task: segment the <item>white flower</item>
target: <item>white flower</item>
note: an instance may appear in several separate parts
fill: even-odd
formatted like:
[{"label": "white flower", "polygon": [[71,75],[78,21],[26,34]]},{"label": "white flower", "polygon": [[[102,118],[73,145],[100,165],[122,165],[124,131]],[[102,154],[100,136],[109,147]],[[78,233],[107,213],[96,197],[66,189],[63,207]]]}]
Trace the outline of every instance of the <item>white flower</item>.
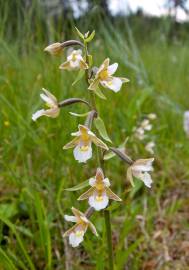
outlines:
[{"label": "white flower", "polygon": [[145,138],[144,129],[141,127],[140,127],[135,130],[135,134],[134,134],[137,139],[142,140]]},{"label": "white flower", "polygon": [[106,150],[108,150],[108,149],[107,145],[98,138],[97,138],[95,134],[89,130],[86,126],[82,125],[79,125],[78,127],[79,131],[71,134],[71,135],[77,137],[63,147],[63,149],[67,149],[75,147],[74,148],[74,158],[80,162],[85,162],[92,157],[92,142],[96,144],[98,146]]},{"label": "white flower", "polygon": [[155,147],[155,143],[152,141],[148,143],[147,143],[145,147],[146,151],[147,151],[152,154],[154,154],[154,152],[153,148]]},{"label": "white flower", "polygon": [[68,55],[67,60],[67,61],[62,64],[61,64],[59,68],[62,69],[72,70],[77,69],[88,69],[88,65],[87,64],[84,60],[82,56],[82,51],[80,50],[74,50],[71,52],[72,53]]},{"label": "white flower", "polygon": [[89,185],[92,187],[78,198],[78,200],[83,200],[88,199],[89,205],[98,211],[107,207],[110,198],[111,199],[117,201],[121,201],[121,199],[114,193],[113,193],[109,187],[110,185],[109,179],[108,178],[104,178],[104,175],[102,169],[98,168],[96,172],[96,174],[95,178],[91,178],[89,181]]},{"label": "white flower", "polygon": [[184,126],[184,130],[187,136],[189,136],[189,111],[185,111],[184,114],[184,120],[183,124]]},{"label": "white flower", "polygon": [[141,128],[145,130],[150,131],[152,129],[152,125],[151,125],[149,120],[148,119],[144,119],[141,123]]},{"label": "white flower", "polygon": [[45,51],[51,54],[52,55],[58,55],[63,51],[63,47],[61,43],[57,42],[58,43],[54,43],[46,47],[44,50]]},{"label": "white flower", "polygon": [[151,188],[152,181],[151,177],[149,173],[151,171],[153,171],[152,163],[154,160],[154,158],[149,158],[151,159],[141,159],[137,160],[128,168],[127,173],[127,178],[131,183],[134,187],[133,178],[133,176],[143,181],[146,186],[150,188]]},{"label": "white flower", "polygon": [[90,227],[91,231],[97,236],[98,236],[98,234],[95,227],[87,218],[84,213],[81,212],[73,207],[72,206],[72,211],[74,215],[75,216],[71,216],[65,215],[64,217],[66,221],[74,222],[76,223],[72,228],[65,232],[63,236],[65,237],[68,236],[69,238],[69,242],[72,247],[77,247],[84,239],[84,235],[88,227]]},{"label": "white flower", "polygon": [[42,90],[43,90],[45,94],[40,94],[41,99],[45,101],[48,108],[48,109],[45,110],[45,109],[38,110],[37,112],[32,115],[32,120],[35,121],[40,117],[44,115],[48,117],[55,118],[59,115],[60,109],[58,105],[58,102],[55,96],[50,93],[50,92],[43,88]]},{"label": "white flower", "polygon": [[91,90],[95,90],[98,86],[99,82],[103,87],[113,90],[114,92],[118,92],[121,88],[123,83],[130,81],[127,78],[115,77],[112,76],[116,71],[118,67],[118,64],[116,63],[109,65],[109,58],[108,58],[106,59],[105,59],[101,66],[99,68],[92,83],[90,84],[89,89]]},{"label": "white flower", "polygon": [[155,120],[157,117],[157,115],[155,113],[151,113],[146,116],[151,120]]}]

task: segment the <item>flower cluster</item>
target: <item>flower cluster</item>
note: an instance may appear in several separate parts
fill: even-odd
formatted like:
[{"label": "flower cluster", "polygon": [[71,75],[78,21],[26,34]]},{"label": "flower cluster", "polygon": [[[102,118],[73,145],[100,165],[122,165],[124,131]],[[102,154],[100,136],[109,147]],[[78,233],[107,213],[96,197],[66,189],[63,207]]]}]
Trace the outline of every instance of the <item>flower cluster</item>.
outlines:
[{"label": "flower cluster", "polygon": [[[111,151],[110,147],[93,132],[91,127],[96,116],[101,125],[95,127],[102,138],[103,139],[110,142],[111,140],[107,138],[107,134],[103,120],[100,118],[93,101],[88,102],[79,98],[72,98],[59,102],[55,96],[45,89],[43,88],[43,92],[40,96],[47,106],[47,109],[41,109],[32,115],[32,118],[35,122],[39,117],[44,116],[54,118],[58,117],[61,108],[76,102],[81,102],[92,108],[92,111],[88,112],[86,120],[84,124],[79,124],[77,131],[71,134],[74,138],[62,148],[67,149],[73,148],[73,154],[75,159],[80,163],[85,163],[92,158],[92,143],[97,147],[102,149],[104,154],[107,150]],[[84,71],[89,90],[92,95],[98,90],[100,86],[107,88],[117,93],[121,88],[123,83],[130,81],[125,78],[113,76],[118,67],[118,63],[110,64],[109,58],[105,59],[92,77],[88,75],[94,70],[94,68],[88,59],[90,56],[87,49],[87,43],[91,41],[94,36],[94,30],[89,36],[89,32],[84,35],[79,32],[79,36],[83,39],[83,43],[76,40],[72,40],[61,43],[57,42],[46,47],[45,50],[52,55],[57,55],[63,52],[64,48],[66,47],[78,45],[84,48],[85,55],[83,57],[81,49],[69,51],[66,61],[60,65],[60,69],[69,71],[74,70]],[[96,229],[89,219],[88,210],[95,211],[99,211],[106,208],[108,205],[110,200],[121,201],[121,198],[114,193],[110,188],[111,184],[109,179],[105,177],[102,168],[96,168],[96,175],[88,180],[88,185],[91,187],[78,198],[79,201],[88,200],[89,208],[84,214],[72,206],[72,210],[74,216],[65,215],[65,220],[76,223],[73,227],[64,233],[64,237],[68,236],[70,245],[76,247],[83,241],[85,233],[89,227],[94,234],[98,236]],[[151,187],[152,181],[151,177],[149,173],[152,169],[152,165],[153,159],[140,159],[136,161],[132,161],[130,158],[126,157],[124,153],[119,154],[119,149],[114,152],[125,161],[130,164],[127,174],[129,180],[133,185],[133,176],[143,181],[146,186]],[[151,125],[149,124],[149,120],[144,120],[137,132],[151,129]]]},{"label": "flower cluster", "polygon": [[[152,130],[153,126],[152,121],[156,119],[157,118],[156,114],[152,113],[151,113],[147,115],[145,119],[140,122],[138,126],[133,129],[134,133],[134,137],[140,141],[143,141],[148,139],[148,132]],[[145,142],[145,150],[151,154],[155,154],[154,153],[155,142],[153,141],[149,141]]]}]

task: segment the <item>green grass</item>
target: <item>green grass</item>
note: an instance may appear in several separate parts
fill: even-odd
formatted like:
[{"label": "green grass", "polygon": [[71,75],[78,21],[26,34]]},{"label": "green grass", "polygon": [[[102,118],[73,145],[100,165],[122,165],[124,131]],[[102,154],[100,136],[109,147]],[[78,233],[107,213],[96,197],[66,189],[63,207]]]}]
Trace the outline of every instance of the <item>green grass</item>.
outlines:
[{"label": "green grass", "polygon": [[[51,57],[42,52],[47,43],[29,44],[24,53],[20,53],[19,44],[0,39],[0,62],[1,66],[0,85],[0,142],[1,197],[0,212],[0,263],[1,269],[9,270],[22,269],[64,269],[66,257],[71,256],[74,269],[107,269],[104,217],[101,213],[95,213],[92,219],[100,235],[98,239],[87,231],[84,244],[77,250],[67,247],[62,237],[64,231],[69,225],[64,223],[63,217],[65,213],[69,214],[72,205],[84,211],[88,203],[76,201],[81,191],[70,192],[63,190],[84,181],[93,175],[97,166],[94,158],[84,165],[78,164],[74,159],[71,150],[62,151],[62,146],[70,140],[70,133],[77,130],[77,125],[84,121],[69,115],[69,111],[80,113],[86,112],[86,105],[73,105],[62,110],[60,115],[57,119],[40,118],[35,124],[31,119],[32,113],[42,106],[39,96],[42,87],[49,89],[60,100],[71,97],[89,98],[85,83],[80,82],[73,87],[71,86],[77,73],[62,72],[57,68],[63,59]],[[189,142],[183,131],[183,112],[188,109],[188,74],[189,70],[188,63],[189,58],[188,45],[178,44],[167,45],[166,42],[156,40],[152,43],[142,43],[137,46],[129,29],[123,33],[110,27],[107,31],[102,25],[102,29],[98,32],[91,50],[94,56],[94,63],[97,67],[106,57],[110,57],[112,63],[117,61],[119,65],[118,74],[130,78],[130,82],[117,94],[107,90],[102,91],[107,97],[106,101],[96,99],[100,114],[104,120],[109,134],[115,146],[120,145],[129,136],[126,151],[133,159],[150,157],[143,144],[132,137],[132,129],[147,113],[157,113],[157,118],[153,123],[153,128],[148,138],[156,141],[155,156],[155,169],[153,174],[154,184],[151,190],[145,189],[139,181],[131,192],[127,193],[129,186],[126,180],[126,165],[116,157],[106,162],[106,174],[112,182],[113,188],[123,199],[123,204],[112,203],[112,220],[115,261],[115,270],[125,269],[140,269],[149,263],[155,263],[152,269],[157,269],[159,261],[155,257],[160,256],[162,269],[187,269],[187,258],[181,262],[177,259],[166,261],[164,251],[165,245],[169,250],[169,255],[173,257],[168,230],[172,224],[179,225],[179,231],[184,233],[188,225],[187,221],[181,222],[186,210],[189,168]],[[182,236],[171,243],[178,246],[183,241]],[[161,231],[161,239],[153,237],[157,231]],[[180,268],[173,268],[178,264]]]}]

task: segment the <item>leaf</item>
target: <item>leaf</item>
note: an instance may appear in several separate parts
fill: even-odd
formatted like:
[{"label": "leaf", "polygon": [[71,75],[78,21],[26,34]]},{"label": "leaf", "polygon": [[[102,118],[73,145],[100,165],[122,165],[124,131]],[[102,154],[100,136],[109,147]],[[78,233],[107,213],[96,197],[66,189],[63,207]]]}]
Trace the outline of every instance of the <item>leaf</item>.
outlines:
[{"label": "leaf", "polygon": [[7,219],[0,215],[0,220],[7,225],[15,236],[17,240],[18,245],[20,248],[20,252],[21,250],[22,254],[25,258],[31,270],[35,270],[36,269],[29,255],[28,254],[27,248],[25,246],[23,241],[19,235],[16,229],[14,224],[12,223]]},{"label": "leaf", "polygon": [[40,236],[40,240],[41,248],[43,249],[46,261],[46,269],[51,269],[52,261],[51,242],[49,226],[43,202],[40,197],[38,193],[36,193],[38,192],[34,193],[35,199],[34,201],[37,220],[39,228]]},{"label": "leaf", "polygon": [[89,184],[89,179],[71,188],[64,189],[64,190],[69,191],[76,191],[84,188],[88,186]]},{"label": "leaf", "polygon": [[116,156],[117,155],[113,152],[112,151],[108,152],[108,153],[104,155],[103,160],[108,160]]},{"label": "leaf", "polygon": [[102,138],[107,141],[111,143],[112,143],[112,142],[108,135],[104,122],[100,117],[96,117],[98,118],[94,119],[94,123]]},{"label": "leaf", "polygon": [[87,115],[91,112],[88,112],[81,114],[76,113],[72,112],[68,112],[73,116],[80,117],[84,117],[89,116]]},{"label": "leaf", "polygon": [[75,27],[76,31],[78,35],[81,39],[84,39],[84,35],[81,33],[77,27]]},{"label": "leaf", "polygon": [[84,70],[80,70],[78,73],[78,74],[75,80],[72,84],[72,86],[73,86],[82,79],[82,78],[85,74],[85,71]]},{"label": "leaf", "polygon": [[86,38],[85,41],[87,43],[91,42],[95,35],[95,30],[93,30],[93,32],[89,35],[90,36]]},{"label": "leaf", "polygon": [[7,267],[2,269],[13,270],[17,270],[17,268],[9,257],[5,252],[6,251],[2,251],[4,250],[0,248],[0,266],[5,267]]},{"label": "leaf", "polygon": [[94,91],[95,94],[102,99],[106,100],[106,96],[104,95],[100,89],[101,88],[96,88]]},{"label": "leaf", "polygon": [[3,216],[8,219],[9,218],[13,217],[14,216],[18,213],[18,211],[17,207],[15,203],[2,203],[0,206],[0,215]]}]

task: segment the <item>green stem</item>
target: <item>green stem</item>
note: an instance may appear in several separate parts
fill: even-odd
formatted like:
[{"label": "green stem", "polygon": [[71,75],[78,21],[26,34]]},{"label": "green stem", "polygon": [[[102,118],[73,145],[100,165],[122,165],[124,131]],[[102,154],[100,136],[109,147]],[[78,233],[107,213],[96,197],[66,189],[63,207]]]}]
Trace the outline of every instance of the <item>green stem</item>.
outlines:
[{"label": "green stem", "polygon": [[[113,252],[112,239],[112,235],[110,217],[110,213],[108,210],[104,210],[104,216],[106,228],[107,242],[108,256],[109,266],[109,270],[113,270],[114,269],[113,262]],[[90,102],[92,109],[96,111],[98,116],[98,111],[96,106],[96,102],[95,95],[93,92],[94,91],[89,90],[90,98]],[[103,161],[101,151],[100,152],[97,146],[97,158],[99,166],[104,170]],[[84,43],[85,51],[86,61],[89,65],[88,58],[88,50],[87,45],[88,44]],[[86,70],[86,79],[87,85],[89,85],[88,74],[88,70]]]},{"label": "green stem", "polygon": [[104,215],[106,228],[107,244],[108,249],[109,261],[109,270],[113,270],[114,269],[113,262],[113,253],[112,236],[111,226],[110,217],[110,211],[106,210],[104,210]]}]

